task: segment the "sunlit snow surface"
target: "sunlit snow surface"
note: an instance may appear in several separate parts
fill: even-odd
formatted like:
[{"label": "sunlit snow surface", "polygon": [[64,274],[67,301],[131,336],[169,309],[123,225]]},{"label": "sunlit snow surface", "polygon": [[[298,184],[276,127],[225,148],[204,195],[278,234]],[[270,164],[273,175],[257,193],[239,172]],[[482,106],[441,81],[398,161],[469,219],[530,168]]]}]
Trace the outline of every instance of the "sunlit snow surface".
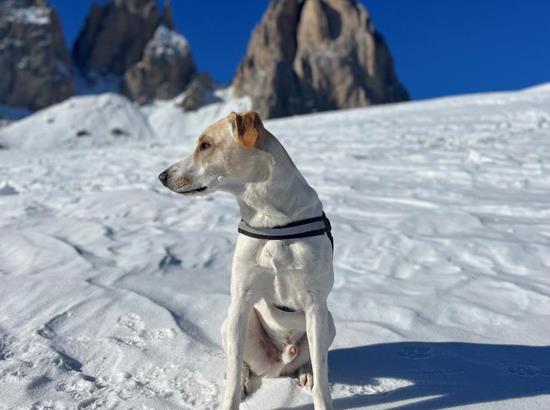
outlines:
[{"label": "sunlit snow surface", "polygon": [[[445,408],[550,409],[550,110],[550,85],[515,93],[479,95],[320,114],[270,121],[266,125],[283,143],[308,180],[317,189],[335,229],[335,285],[329,301],[337,326],[337,336],[329,356],[330,376],[336,409]],[[109,116],[95,123],[81,114],[57,113],[52,122],[41,112],[22,128],[31,142],[14,144],[27,149],[0,149],[0,409],[215,409],[224,376],[224,357],[220,345],[219,329],[227,309],[230,265],[239,216],[234,199],[222,193],[203,198],[183,198],[161,188],[156,175],[191,149],[196,134],[184,128],[164,134],[141,130],[148,138],[133,138],[137,130],[113,136],[113,127],[145,126],[141,115],[123,109],[125,124],[115,124]],[[259,392],[242,404],[241,409],[311,409],[311,396],[291,379],[265,380]],[[53,123],[63,144],[45,150],[29,130],[46,135]],[[80,137],[86,144],[69,142],[80,125],[71,123],[79,119],[91,134]],[[174,120],[174,113],[164,116],[157,112],[157,121]],[[66,135],[58,121],[68,122]]]}]

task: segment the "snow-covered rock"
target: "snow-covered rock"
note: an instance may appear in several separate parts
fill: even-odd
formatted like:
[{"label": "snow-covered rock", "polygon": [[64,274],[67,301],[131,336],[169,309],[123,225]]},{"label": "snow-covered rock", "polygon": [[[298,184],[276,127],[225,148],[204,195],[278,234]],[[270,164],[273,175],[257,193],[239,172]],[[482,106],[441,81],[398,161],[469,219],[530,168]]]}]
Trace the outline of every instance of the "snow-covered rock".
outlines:
[{"label": "snow-covered rock", "polygon": [[171,99],[181,93],[196,74],[196,69],[189,46],[185,38],[173,30],[172,12],[170,2],[166,2],[161,8],[155,0],[116,0],[92,5],[84,27],[81,31],[73,47],[73,56],[79,71],[77,78],[78,92],[106,86],[116,86],[115,90],[124,94],[133,100],[143,103],[156,99]]},{"label": "snow-covered rock", "polygon": [[124,76],[123,88],[126,94],[134,100],[144,102],[156,99],[164,100],[173,98],[180,94],[190,82],[197,72],[190,48],[186,39],[181,35],[161,24],[156,30],[154,35],[145,48],[142,59],[127,70]]},{"label": "snow-covered rock", "polygon": [[5,0],[0,2],[0,104],[25,107],[35,110],[63,100],[74,93],[74,85],[71,72],[72,66],[67,48],[63,39],[61,24],[55,10],[47,5],[46,1],[38,0]]},{"label": "snow-covered rock", "polygon": [[[38,5],[27,6],[19,7],[15,6],[10,10],[8,15],[8,19],[14,22],[18,22],[22,24],[42,25],[46,25],[51,23],[50,14],[50,10],[42,6]],[[9,5],[9,1],[4,1],[4,3]],[[12,0],[12,4],[16,3]]]},{"label": "snow-covered rock", "polygon": [[141,59],[144,48],[153,35],[157,27],[163,22],[162,11],[158,9],[155,0],[118,0],[92,4],[84,26],[78,36],[73,47],[73,56],[76,64],[83,74],[89,78],[109,74],[122,76],[126,70]]},{"label": "snow-covered rock", "polygon": [[186,57],[190,52],[190,48],[188,42],[183,36],[163,25],[161,25],[156,30],[152,38],[147,45],[144,51],[146,55],[158,57],[158,56],[171,55],[182,58]]},{"label": "snow-covered rock", "polygon": [[179,103],[180,106],[186,111],[193,111],[198,109],[211,102],[211,100],[215,99],[216,86],[209,75],[205,73],[201,73],[193,78],[191,82],[187,85]]},{"label": "snow-covered rock", "polygon": [[137,106],[126,98],[118,94],[109,94],[73,97],[63,102],[50,107],[0,129],[0,144],[9,148],[16,148],[32,150],[40,150],[52,148],[96,146],[113,144],[120,140],[146,140],[153,139],[155,135],[146,118]]}]

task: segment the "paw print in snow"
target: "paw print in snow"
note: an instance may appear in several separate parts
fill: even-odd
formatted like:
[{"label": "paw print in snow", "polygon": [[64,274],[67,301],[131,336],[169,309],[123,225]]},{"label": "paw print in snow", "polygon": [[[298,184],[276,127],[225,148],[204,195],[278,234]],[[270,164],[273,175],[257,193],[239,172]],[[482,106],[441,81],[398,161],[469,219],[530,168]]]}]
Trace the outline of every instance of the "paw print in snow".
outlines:
[{"label": "paw print in snow", "polygon": [[154,343],[166,339],[172,338],[176,336],[176,330],[172,328],[147,329],[145,323],[137,313],[129,313],[118,318],[118,323],[121,325],[129,329],[132,335],[128,336],[115,337],[114,339],[120,343],[143,350],[146,348],[146,342],[150,342]]},{"label": "paw print in snow", "polygon": [[120,317],[119,316],[118,323],[136,332],[140,332],[144,330],[145,326],[144,322],[142,320],[138,314],[134,313],[129,313],[125,315]]}]

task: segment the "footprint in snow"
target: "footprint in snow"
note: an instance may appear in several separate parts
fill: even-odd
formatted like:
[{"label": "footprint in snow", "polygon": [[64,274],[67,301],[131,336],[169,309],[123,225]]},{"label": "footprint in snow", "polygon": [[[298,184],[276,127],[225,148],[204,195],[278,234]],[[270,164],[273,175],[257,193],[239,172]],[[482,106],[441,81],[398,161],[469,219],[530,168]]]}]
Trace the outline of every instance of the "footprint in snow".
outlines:
[{"label": "footprint in snow", "polygon": [[141,350],[146,349],[146,342],[150,342],[154,343],[166,339],[175,337],[177,333],[174,328],[147,329],[145,323],[137,313],[129,313],[118,318],[118,323],[127,328],[131,333],[131,335],[116,337],[113,340],[131,347],[135,347]]},{"label": "footprint in snow", "polygon": [[138,314],[134,313],[129,313],[118,318],[118,323],[135,332],[140,332],[144,330],[145,326],[144,322]]}]

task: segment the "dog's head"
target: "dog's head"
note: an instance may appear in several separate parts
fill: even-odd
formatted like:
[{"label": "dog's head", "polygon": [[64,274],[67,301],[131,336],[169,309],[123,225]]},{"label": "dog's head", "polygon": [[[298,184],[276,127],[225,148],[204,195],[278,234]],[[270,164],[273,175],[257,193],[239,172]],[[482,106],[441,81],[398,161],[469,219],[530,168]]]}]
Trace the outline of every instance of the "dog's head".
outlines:
[{"label": "dog's head", "polygon": [[184,159],[176,163],[160,174],[159,178],[163,185],[177,193],[192,195],[200,195],[220,189],[230,189],[240,186],[250,180],[254,175],[255,164],[258,159],[258,152],[256,145],[264,129],[259,115],[255,112],[250,111],[242,114],[232,112],[226,117],[212,124],[199,137],[194,152]]}]

